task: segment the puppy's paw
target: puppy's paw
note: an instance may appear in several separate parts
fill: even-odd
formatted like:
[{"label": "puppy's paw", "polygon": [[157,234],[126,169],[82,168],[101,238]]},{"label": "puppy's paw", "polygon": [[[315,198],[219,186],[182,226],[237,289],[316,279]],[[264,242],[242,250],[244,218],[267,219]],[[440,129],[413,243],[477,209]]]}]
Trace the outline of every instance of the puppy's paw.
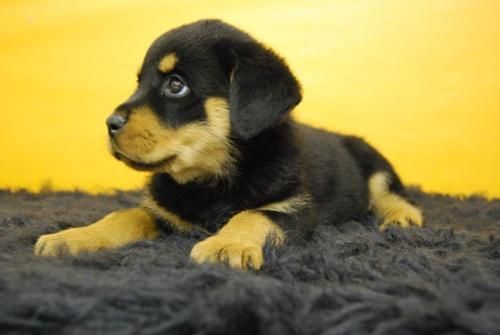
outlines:
[{"label": "puppy's paw", "polygon": [[380,230],[387,230],[391,225],[395,225],[399,226],[403,228],[407,228],[413,225],[421,227],[423,224],[423,219],[421,211],[416,207],[408,203],[405,203],[398,208],[397,208],[392,212],[388,215],[384,217],[384,221],[379,227]]},{"label": "puppy's paw", "polygon": [[198,263],[221,263],[226,264],[233,268],[240,269],[252,269],[259,270],[263,264],[263,254],[262,247],[254,243],[228,239],[223,237],[213,236],[196,244],[193,248],[190,255],[191,258]]},{"label": "puppy's paw", "polygon": [[34,247],[34,254],[40,256],[54,256],[59,257],[67,255],[76,255],[83,252],[91,252],[99,250],[102,245],[101,240],[85,232],[84,228],[74,228],[72,229],[68,229],[57,233],[42,235],[37,241]]}]

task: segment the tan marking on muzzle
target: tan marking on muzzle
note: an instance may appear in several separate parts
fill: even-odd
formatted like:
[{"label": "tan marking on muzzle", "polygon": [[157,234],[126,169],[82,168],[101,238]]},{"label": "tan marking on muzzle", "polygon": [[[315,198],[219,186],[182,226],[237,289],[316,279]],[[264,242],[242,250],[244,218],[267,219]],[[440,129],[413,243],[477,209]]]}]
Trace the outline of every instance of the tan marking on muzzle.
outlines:
[{"label": "tan marking on muzzle", "polygon": [[235,152],[229,137],[230,131],[229,110],[227,100],[222,98],[213,97],[207,99],[204,105],[207,117],[206,121],[199,121],[184,125],[175,129],[163,124],[149,107],[145,106],[132,110],[127,123],[115,139],[119,151],[130,159],[144,164],[154,164],[170,157],[175,157],[172,161],[154,170],[153,172],[168,172],[178,183],[186,183],[195,179],[214,177],[218,178],[230,175],[234,171]]},{"label": "tan marking on muzzle", "polygon": [[175,131],[164,126],[151,109],[147,106],[142,106],[133,110],[130,114],[127,122],[119,134],[114,138],[118,146],[118,150],[132,160],[143,163],[149,164],[153,164],[166,158],[162,148],[165,144],[170,142],[175,135]]}]

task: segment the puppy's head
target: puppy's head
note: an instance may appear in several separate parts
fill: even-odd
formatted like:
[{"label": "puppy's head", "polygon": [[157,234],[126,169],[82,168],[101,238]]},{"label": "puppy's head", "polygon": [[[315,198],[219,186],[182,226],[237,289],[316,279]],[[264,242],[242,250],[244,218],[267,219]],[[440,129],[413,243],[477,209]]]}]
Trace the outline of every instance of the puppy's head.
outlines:
[{"label": "puppy's head", "polygon": [[152,45],[148,51],[138,76],[138,86],[134,94],[125,102],[116,108],[115,112],[107,119],[111,150],[115,157],[135,169],[169,173],[178,183],[185,183],[195,179],[226,176],[232,174],[237,153],[232,144],[234,139],[245,142],[283,121],[291,110],[301,99],[300,86],[283,60],[245,33],[218,20],[204,20],[176,28],[159,37]]}]

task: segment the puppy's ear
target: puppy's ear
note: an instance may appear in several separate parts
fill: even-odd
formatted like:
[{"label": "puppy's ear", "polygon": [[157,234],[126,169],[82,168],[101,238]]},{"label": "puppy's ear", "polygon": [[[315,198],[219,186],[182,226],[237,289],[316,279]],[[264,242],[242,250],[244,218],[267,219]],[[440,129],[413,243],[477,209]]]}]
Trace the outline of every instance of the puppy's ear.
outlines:
[{"label": "puppy's ear", "polygon": [[256,42],[243,44],[231,50],[232,66],[230,82],[229,97],[231,126],[235,135],[245,140],[253,137],[263,131],[280,123],[301,100],[301,89],[299,84],[284,61],[271,50],[267,49]]}]

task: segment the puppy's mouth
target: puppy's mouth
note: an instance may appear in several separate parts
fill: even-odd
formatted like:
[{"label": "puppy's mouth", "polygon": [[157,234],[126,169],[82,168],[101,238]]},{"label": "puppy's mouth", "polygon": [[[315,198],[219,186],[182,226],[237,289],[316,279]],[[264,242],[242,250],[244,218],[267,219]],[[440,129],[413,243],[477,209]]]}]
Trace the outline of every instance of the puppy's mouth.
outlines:
[{"label": "puppy's mouth", "polygon": [[156,170],[166,166],[174,160],[176,159],[176,155],[172,155],[158,161],[150,163],[139,162],[128,157],[124,154],[120,152],[113,148],[112,153],[114,157],[123,162],[132,168],[139,171],[147,171]]}]

